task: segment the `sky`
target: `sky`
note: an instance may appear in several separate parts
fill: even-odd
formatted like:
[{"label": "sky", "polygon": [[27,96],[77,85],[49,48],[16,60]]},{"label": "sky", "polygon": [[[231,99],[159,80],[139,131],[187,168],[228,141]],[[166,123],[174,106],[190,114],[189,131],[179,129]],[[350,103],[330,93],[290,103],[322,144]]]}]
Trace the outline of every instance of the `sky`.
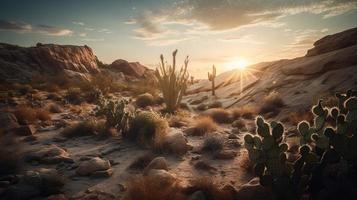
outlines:
[{"label": "sky", "polygon": [[316,40],[326,35],[336,33],[351,28],[357,27],[357,0],[183,0],[179,1],[175,0],[66,0],[55,1],[46,0],[0,0],[0,42],[15,44],[22,46],[34,46],[37,42],[46,43],[81,45],[89,45],[101,61],[109,64],[117,59],[125,59],[132,62],[137,61],[151,68],[158,66],[160,53],[171,60],[171,54],[173,50],[178,49],[178,63],[182,63],[186,55],[190,56],[189,70],[190,74],[197,78],[207,78],[207,71],[211,69],[213,63],[217,68],[217,73],[243,66],[266,61],[303,56]]}]

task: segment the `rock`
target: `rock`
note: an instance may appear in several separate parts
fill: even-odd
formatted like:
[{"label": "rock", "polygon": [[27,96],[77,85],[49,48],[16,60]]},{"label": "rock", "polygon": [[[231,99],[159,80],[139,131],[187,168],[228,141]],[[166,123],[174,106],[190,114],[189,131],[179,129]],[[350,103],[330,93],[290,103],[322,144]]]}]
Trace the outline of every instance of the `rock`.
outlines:
[{"label": "rock", "polygon": [[23,136],[30,136],[35,134],[37,130],[36,129],[34,125],[24,125],[19,127],[15,129],[14,128],[14,132],[16,135]]},{"label": "rock", "polygon": [[259,180],[259,178],[254,178],[248,183],[241,186],[236,195],[236,199],[245,199],[264,200],[272,200],[273,198],[271,191],[270,190],[260,185]]},{"label": "rock", "polygon": [[148,164],[144,170],[144,174],[147,174],[150,170],[155,169],[162,170],[166,170],[166,171],[168,170],[168,166],[165,158],[163,157],[157,157],[155,158]]},{"label": "rock", "polygon": [[176,129],[171,129],[165,139],[164,145],[167,149],[170,152],[178,156],[181,156],[187,153],[188,150],[190,149],[187,143],[187,139],[186,138],[180,130]]},{"label": "rock", "polygon": [[16,117],[11,113],[1,112],[0,115],[0,129],[5,130],[3,131],[8,131],[19,127],[19,124]]},{"label": "rock", "polygon": [[138,62],[129,62],[125,60],[119,59],[117,60],[116,60],[106,68],[110,69],[109,70],[117,72],[121,72],[125,74],[126,75],[133,76],[139,78],[145,77],[150,75],[147,75],[153,72],[146,67],[142,65]]},{"label": "rock", "polygon": [[113,174],[114,173],[112,168],[110,168],[110,169],[98,171],[93,172],[91,175],[91,177],[96,178],[107,178],[112,176]]},{"label": "rock", "polygon": [[213,157],[216,159],[224,159],[224,160],[228,159],[232,159],[237,156],[237,152],[230,150],[223,150],[221,151],[215,152]]},{"label": "rock", "polygon": [[199,190],[195,192],[188,197],[188,200],[206,200],[204,193],[201,191]]},{"label": "rock", "polygon": [[306,56],[314,56],[325,53],[344,48],[357,44],[357,28],[353,28],[336,34],[326,36],[320,39],[314,43],[314,47],[312,49],[308,50]]},{"label": "rock", "polygon": [[71,159],[69,153],[65,150],[61,148],[56,145],[50,145],[50,146],[34,151],[30,152],[25,156],[25,160],[28,162],[37,161],[41,163],[48,164],[55,164],[63,162],[69,163],[73,163],[73,159]]},{"label": "rock", "polygon": [[164,187],[168,187],[172,185],[176,180],[176,178],[170,173],[165,170],[159,169],[151,169],[147,174],[148,177],[152,178],[156,181],[158,182],[159,186]]},{"label": "rock", "polygon": [[87,46],[60,45],[52,44],[40,44],[35,47],[30,47],[26,48],[8,44],[0,43],[0,64],[3,68],[0,72],[0,77],[5,80],[12,81],[17,81],[30,80],[32,76],[42,73],[53,74],[57,72],[74,73],[82,74],[82,75],[90,73],[97,73],[100,71],[97,63],[97,58],[93,53],[92,49]]},{"label": "rock", "polygon": [[104,160],[98,157],[94,157],[94,158],[89,159],[91,160],[84,161],[81,163],[79,165],[75,173],[81,176],[86,176],[94,174],[95,172],[108,170],[109,169],[111,168],[110,162],[108,160]]}]

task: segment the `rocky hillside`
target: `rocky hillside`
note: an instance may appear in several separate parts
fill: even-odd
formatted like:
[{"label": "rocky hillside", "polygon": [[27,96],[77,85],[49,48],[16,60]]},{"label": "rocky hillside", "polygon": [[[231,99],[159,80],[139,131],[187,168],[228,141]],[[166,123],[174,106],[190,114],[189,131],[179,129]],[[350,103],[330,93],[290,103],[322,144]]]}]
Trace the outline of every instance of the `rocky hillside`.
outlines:
[{"label": "rocky hillside", "polygon": [[[90,47],[86,46],[63,45],[51,44],[38,44],[34,47],[27,47],[29,48],[8,44],[0,43],[0,79],[14,82],[18,81],[22,82],[28,80],[33,76],[39,74],[55,74],[59,72],[64,72],[69,76],[85,77],[89,74],[100,73],[102,69],[101,68],[100,63]],[[116,72],[120,71],[125,75],[140,78],[148,76],[150,70],[144,66],[138,63],[130,63],[124,60],[117,60],[107,67],[108,70]]]},{"label": "rocky hillside", "polygon": [[[270,62],[261,63],[248,67],[247,71],[234,70],[220,74],[216,78],[216,90],[217,98],[223,102],[224,107],[231,107],[240,106],[248,104],[257,104],[261,103],[263,97],[273,91],[278,92],[281,96],[288,107],[300,109],[309,107],[312,103],[317,98],[316,94],[324,95],[337,91],[342,91],[351,88],[357,88],[357,28],[349,30],[332,35],[327,36],[314,43],[314,47],[308,51],[306,56],[293,59],[287,59]],[[211,85],[206,79],[196,84],[192,85],[189,89],[186,100],[190,101],[195,99],[199,99],[205,96],[210,96],[209,90]]]}]

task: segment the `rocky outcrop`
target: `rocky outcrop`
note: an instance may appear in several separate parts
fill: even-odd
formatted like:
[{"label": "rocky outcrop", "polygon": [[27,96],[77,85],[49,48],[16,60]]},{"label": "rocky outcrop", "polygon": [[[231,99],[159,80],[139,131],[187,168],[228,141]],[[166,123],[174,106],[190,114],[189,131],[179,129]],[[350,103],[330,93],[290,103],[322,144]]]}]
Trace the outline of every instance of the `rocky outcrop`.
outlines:
[{"label": "rocky outcrop", "polygon": [[[232,107],[237,107],[245,105],[261,105],[265,96],[273,91],[278,93],[282,98],[285,104],[285,108],[292,108],[296,110],[307,109],[313,104],[318,95],[332,94],[338,91],[345,91],[348,89],[357,87],[357,45],[356,40],[357,28],[332,35],[324,38],[315,43],[315,47],[309,51],[308,56],[301,57],[289,60],[287,59],[256,64],[248,67],[247,72],[238,70],[234,70],[220,74],[216,78],[216,95],[220,100],[225,108]],[[211,97],[210,92],[210,85],[208,80],[204,80],[189,87],[188,94],[184,100],[189,103],[200,99],[205,96]],[[241,72],[244,78],[241,83]],[[206,104],[209,99],[202,102]]]},{"label": "rocky outcrop", "polygon": [[138,78],[147,78],[153,75],[153,71],[149,69],[145,66],[141,64],[138,62],[129,62],[125,60],[119,59],[117,60],[116,60],[106,68],[108,69],[115,72],[121,72],[126,75],[131,76]]},{"label": "rocky outcrop", "polygon": [[28,79],[37,74],[54,74],[59,72],[78,73],[83,74],[96,73],[100,71],[98,67],[98,61],[91,48],[87,46],[61,45],[51,44],[38,44],[34,47],[21,47],[13,45],[0,43],[0,77],[6,80],[21,80]]},{"label": "rocky outcrop", "polygon": [[326,36],[319,40],[314,43],[314,48],[308,50],[306,56],[314,56],[325,53],[344,48],[355,45],[357,44],[357,28],[353,28],[333,35],[330,35]]}]

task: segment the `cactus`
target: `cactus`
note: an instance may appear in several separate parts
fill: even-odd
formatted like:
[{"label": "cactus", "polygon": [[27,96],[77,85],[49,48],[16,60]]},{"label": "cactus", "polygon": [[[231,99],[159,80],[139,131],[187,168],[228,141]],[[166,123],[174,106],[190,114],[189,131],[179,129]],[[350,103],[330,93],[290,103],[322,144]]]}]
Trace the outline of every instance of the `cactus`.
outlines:
[{"label": "cactus", "polygon": [[95,111],[97,116],[105,116],[106,118],[106,126],[109,128],[116,128],[125,137],[129,129],[130,122],[133,118],[135,114],[133,111],[130,111],[127,106],[129,102],[128,101],[123,99],[115,101],[110,100],[102,99]]},{"label": "cactus", "polygon": [[188,80],[189,76],[187,70],[189,60],[187,56],[184,62],[184,66],[178,71],[176,71],[176,58],[177,50],[175,50],[172,55],[173,55],[173,62],[172,66],[168,65],[165,61],[163,55],[160,56],[161,64],[160,62],[160,67],[156,69],[155,74],[156,79],[162,93],[164,101],[166,105],[166,110],[171,113],[177,109],[181,102],[183,96],[187,88]]},{"label": "cactus", "polygon": [[300,148],[300,158],[292,166],[287,160],[286,152],[288,149],[288,145],[282,142],[284,135],[284,126],[279,122],[272,121],[269,125],[261,116],[256,119],[257,131],[258,136],[248,134],[244,136],[245,146],[248,151],[249,159],[254,165],[254,171],[256,175],[260,177],[260,181],[261,185],[271,187],[275,195],[277,195],[278,199],[299,199],[302,193],[306,190],[311,173],[318,160],[315,154],[311,152],[310,146],[305,145]]},{"label": "cactus", "polygon": [[212,84],[212,95],[215,96],[215,84],[216,72],[216,68],[213,64],[212,69],[212,75],[209,71],[208,74],[208,79]]}]

